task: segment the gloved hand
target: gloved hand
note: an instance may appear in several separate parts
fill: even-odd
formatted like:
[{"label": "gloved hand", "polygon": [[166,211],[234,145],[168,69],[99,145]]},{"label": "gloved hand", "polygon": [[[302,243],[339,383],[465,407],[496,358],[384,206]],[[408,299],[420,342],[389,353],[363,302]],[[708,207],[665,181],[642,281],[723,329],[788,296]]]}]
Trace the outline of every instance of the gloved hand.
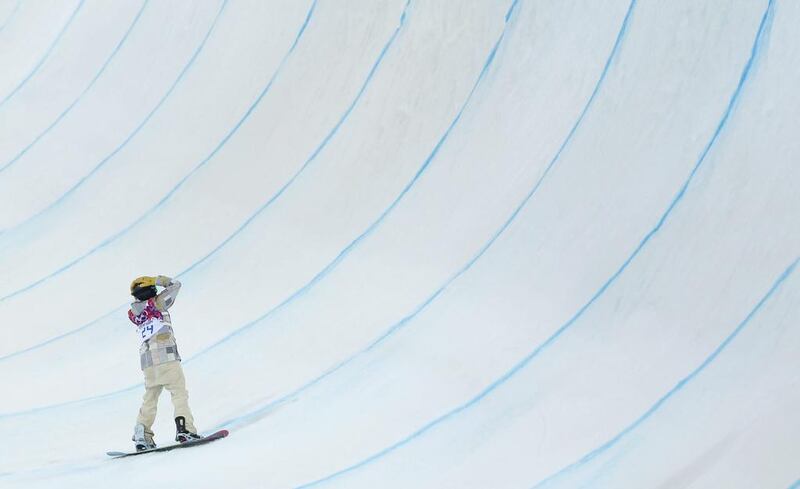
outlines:
[{"label": "gloved hand", "polygon": [[167,276],[160,275],[154,279],[154,284],[162,287],[166,287],[172,284],[173,283],[173,279]]}]

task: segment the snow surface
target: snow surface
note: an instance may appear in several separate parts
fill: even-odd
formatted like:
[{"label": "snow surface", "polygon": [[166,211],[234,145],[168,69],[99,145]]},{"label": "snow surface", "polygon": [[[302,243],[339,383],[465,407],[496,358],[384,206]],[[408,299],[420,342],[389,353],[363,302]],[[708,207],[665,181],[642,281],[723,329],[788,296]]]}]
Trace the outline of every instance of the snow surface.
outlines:
[{"label": "snow surface", "polygon": [[[788,0],[431,1],[405,0],[4,0],[0,2],[0,462],[0,488],[170,487],[515,488],[795,488],[800,486],[800,224],[800,36],[800,2]],[[204,433],[226,427],[230,438],[204,447],[113,461],[104,452],[128,448],[143,388],[135,336],[126,316],[129,280],[141,274],[173,274],[185,284],[172,314],[197,423]],[[167,393],[155,427],[157,443],[170,443],[174,433]]]}]

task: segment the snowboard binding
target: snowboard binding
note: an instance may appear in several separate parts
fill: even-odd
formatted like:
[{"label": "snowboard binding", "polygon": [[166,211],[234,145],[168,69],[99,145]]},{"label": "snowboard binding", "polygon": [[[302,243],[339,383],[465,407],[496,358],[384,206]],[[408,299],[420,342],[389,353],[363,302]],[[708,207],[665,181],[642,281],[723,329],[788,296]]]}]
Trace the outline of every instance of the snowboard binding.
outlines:
[{"label": "snowboard binding", "polygon": [[187,430],[185,424],[185,419],[182,415],[175,418],[176,430],[176,434],[175,441],[182,444],[184,443],[201,440],[204,438],[196,433],[193,433]]},{"label": "snowboard binding", "polygon": [[136,451],[139,452],[154,449],[157,447],[152,437],[145,433],[145,429],[143,424],[137,424],[134,430],[134,434],[132,440],[135,444]]}]

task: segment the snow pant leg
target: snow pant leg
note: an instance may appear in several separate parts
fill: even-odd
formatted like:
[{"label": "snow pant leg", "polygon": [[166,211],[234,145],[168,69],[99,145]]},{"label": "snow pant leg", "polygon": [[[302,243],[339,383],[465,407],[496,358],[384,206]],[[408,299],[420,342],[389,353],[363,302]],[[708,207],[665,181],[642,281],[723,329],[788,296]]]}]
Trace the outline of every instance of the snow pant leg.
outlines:
[{"label": "snow pant leg", "polygon": [[164,387],[156,381],[156,367],[149,367],[144,370],[145,382],[145,392],[143,398],[143,402],[137,418],[137,424],[142,424],[145,428],[145,434],[150,437],[154,436],[152,426],[155,420],[157,411],[157,405],[158,399]]},{"label": "snow pant leg", "polygon": [[185,385],[185,378],[180,361],[176,361],[160,365],[159,367],[164,367],[162,384],[170,392],[172,401],[174,408],[174,417],[183,416],[185,420],[186,429],[193,433],[197,433],[194,423],[193,416],[188,404],[188,392]]}]

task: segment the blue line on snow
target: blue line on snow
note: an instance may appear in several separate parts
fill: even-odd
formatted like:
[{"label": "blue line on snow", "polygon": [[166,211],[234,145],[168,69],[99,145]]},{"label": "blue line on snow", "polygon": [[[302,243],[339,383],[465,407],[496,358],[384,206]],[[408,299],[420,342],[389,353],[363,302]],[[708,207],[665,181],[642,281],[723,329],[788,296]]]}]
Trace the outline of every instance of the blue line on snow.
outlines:
[{"label": "blue line on snow", "polygon": [[401,440],[354,464],[322,478],[299,486],[297,489],[315,486],[339,477],[371,463],[393,451],[409,443],[443,422],[449,420],[477,404],[525,367],[545,349],[553,343],[582,316],[585,311],[610,287],[661,228],[674,208],[682,199],[688,187],[711,148],[717,140],[729,117],[760,51],[759,47],[767,29],[772,0],[770,0],[755,39],[749,60],[746,64],[738,84],[720,121],[713,135],[684,184],[656,225],[644,238],[634,251],[622,265],[577,313],[564,324],[552,335],[512,368],[467,402],[436,418]]},{"label": "blue line on snow", "polygon": [[[635,0],[632,0],[613,48],[594,89],[584,108],[559,149],[533,188],[504,224],[465,266],[447,280],[438,290],[415,309],[415,311],[391,327],[380,337],[371,343],[366,349],[330,370],[316,380],[312,384],[327,376],[333,371],[337,370],[357,356],[375,347],[401,327],[412,319],[437,297],[454,281],[469,269],[492,245],[507,228],[536,192],[551,169],[559,159],[561,154],[570,141],[596,96],[616,55],[625,32]],[[339,255],[306,284],[277,306],[256,319],[239,328],[224,338],[193,356],[191,360],[209,351],[267,318],[307,291],[327,274],[362,241],[371,234],[399,203],[426,170],[461,117],[481,81],[485,76],[506,33],[505,28],[489,55],[479,76],[466,100],[450,125],[420,169],[395,200],[365,231],[341,251]],[[509,22],[519,0],[515,0],[506,15],[506,22]]]},{"label": "blue line on snow", "polygon": [[[129,136],[86,175],[57,200],[30,218],[28,222],[57,206],[103,166],[125,146],[145,125],[171,94],[187,72],[208,40],[228,1],[224,0],[212,24],[201,43],[172,85],[159,102],[141,123]],[[70,268],[88,256],[109,244],[134,226],[152,211],[155,207],[147,214],[117,233],[106,239],[94,248],[47,275],[19,289],[0,297],[0,302],[10,299],[35,287]],[[159,207],[167,197],[155,206]],[[20,223],[16,228],[25,223]]]},{"label": "blue line on snow", "polygon": [[260,322],[271,316],[296,299],[304,294],[331,272],[345,257],[365,239],[372,234],[385,219],[397,206],[426,171],[455,126],[459,121],[468,104],[490,67],[502,39],[505,34],[505,30],[493,48],[474,85],[455,117],[415,175],[406,185],[392,203],[358,236],[352,241],[330,262],[309,281],[279,304],[262,315],[232,332],[215,343],[194,355],[190,360],[206,353],[255,326]]},{"label": "blue line on snow", "polygon": [[800,489],[800,479],[799,479],[791,485],[788,489]]},{"label": "blue line on snow", "polygon": [[681,380],[655,403],[643,414],[632,423],[603,444],[588,453],[576,461],[544,479],[535,485],[534,488],[539,488],[579,468],[618,443],[624,437],[637,428],[655,413],[665,403],[674,395],[680,391],[716,359],[719,354],[729,345],[750,322],[755,315],[761,310],[764,305],[774,294],[779,287],[795,270],[798,260],[795,260],[789,267],[785,269],[769,290],[749,313],[737,326],[733,331],[704,361],[689,374]]},{"label": "blue line on snow", "polygon": [[411,0],[407,0],[401,15],[399,24],[377,58],[356,96],[336,124],[293,176],[274,194],[250,216],[230,235],[203,257],[191,265],[180,274],[181,276],[189,272],[204,262],[219,251],[244,230],[254,220],[282,195],[300,176],[310,165],[338,132],[340,128],[357,105],[367,88],[389,49],[394,43],[404,24]]},{"label": "blue line on snow", "polygon": [[[213,349],[270,316],[308,290],[333,269],[352,249],[373,232],[391,211],[395,208],[425,171],[436,156],[453,129],[457,124],[489,70],[495,58],[496,54],[506,35],[511,16],[519,0],[515,0],[505,18],[507,24],[490,52],[484,65],[470,92],[453,120],[415,176],[406,186],[392,204],[359,236],[353,241],[331,262],[309,282],[286,300],[260,317],[195,355],[189,361]],[[248,413],[241,415],[219,424],[217,428],[242,423],[255,418],[315,385],[377,346],[405,325],[425,307],[431,302],[454,280],[480,256],[481,251],[466,268],[452,277],[410,315],[395,324],[365,348],[344,360],[295,390]]]},{"label": "blue line on snow", "polygon": [[93,326],[105,319],[112,317],[116,314],[121,314],[128,307],[127,304],[123,304],[115,309],[78,328],[56,336],[44,341],[26,348],[10,353],[0,357],[0,362],[13,358],[44,347],[48,345],[76,334]]},{"label": "blue line on snow", "polygon": [[0,25],[0,32],[2,32],[9,23],[12,18],[16,15],[22,3],[22,0],[18,0],[15,6],[12,11],[4,21],[2,25]]},{"label": "blue line on snow", "polygon": [[[69,269],[101,249],[107,246],[129,232],[161,208],[187,181],[210,161],[227,143],[253,113],[264,97],[268,93],[288,59],[293,52],[308,25],[317,2],[313,0],[304,22],[293,43],[267,84],[237,123],[233,127],[222,139],[214,149],[187,174],[151,208],[123,229],[105,239],[93,248],[54,271],[22,288],[0,297],[1,302],[31,289]],[[337,132],[360,98],[372,77],[377,67],[376,63],[353,103],[328,135],[304,164],[288,181],[284,186],[254,213],[231,235],[209,253],[182,272],[178,276],[182,275],[199,265],[222,248],[237,235],[253,220],[283,194],[286,189],[299,177],[328,143]],[[378,63],[385,53],[385,48],[380,57]],[[1,361],[6,357],[0,357]]]},{"label": "blue line on snow", "polygon": [[25,78],[7,95],[0,101],[0,108],[25,85],[38,71],[52,53],[58,43],[81,9],[85,1],[86,0],[80,0],[80,1],[68,20],[51,44],[43,57],[39,61]]},{"label": "blue line on snow", "polygon": [[[87,180],[92,176],[112,158],[124,148],[147,123],[165,102],[196,60],[212,33],[224,9],[228,3],[228,0],[223,0],[219,10],[214,19],[207,33],[178,76],[168,90],[142,122],[115,149],[98,163],[95,167],[55,201],[20,223],[4,230],[0,234],[8,233],[22,226],[52,209],[60,204]],[[6,299],[12,296],[29,289],[29,286],[4,297],[0,300]],[[37,284],[46,279],[41,279]]]},{"label": "blue line on snow", "polygon": [[101,76],[128,38],[130,33],[138,22],[145,8],[150,0],[144,0],[140,9],[125,33],[101,68],[90,82],[84,89],[62,113],[45,129],[17,154],[0,168],[0,174],[14,164],[59,123],[84,96]]}]

